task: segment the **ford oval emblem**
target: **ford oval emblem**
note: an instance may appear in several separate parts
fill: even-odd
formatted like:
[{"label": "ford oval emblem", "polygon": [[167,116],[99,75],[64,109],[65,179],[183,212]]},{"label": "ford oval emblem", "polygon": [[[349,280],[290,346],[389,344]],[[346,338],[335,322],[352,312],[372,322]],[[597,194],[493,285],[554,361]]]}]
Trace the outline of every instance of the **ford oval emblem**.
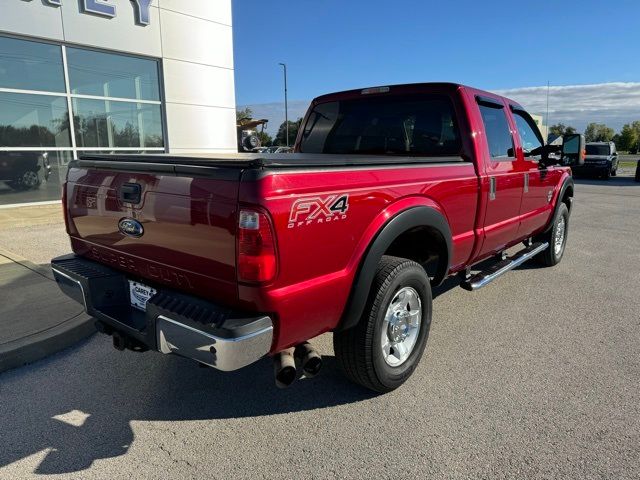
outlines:
[{"label": "ford oval emblem", "polygon": [[141,237],[144,233],[144,228],[142,224],[138,221],[134,219],[130,218],[123,218],[118,224],[120,232],[127,236],[134,237]]}]

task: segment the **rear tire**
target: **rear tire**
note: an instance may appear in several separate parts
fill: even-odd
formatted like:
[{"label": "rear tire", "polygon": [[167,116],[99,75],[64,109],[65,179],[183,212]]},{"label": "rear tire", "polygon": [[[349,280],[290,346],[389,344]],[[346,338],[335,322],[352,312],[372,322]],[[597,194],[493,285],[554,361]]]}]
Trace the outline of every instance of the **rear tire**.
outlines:
[{"label": "rear tire", "polygon": [[429,278],[423,268],[414,261],[395,257],[384,256],[379,263],[366,306],[361,318],[356,326],[347,330],[334,332],[333,339],[334,349],[339,367],[350,380],[376,392],[384,393],[394,390],[403,384],[411,375],[420,361],[426,345],[430,328],[432,311],[432,297]]},{"label": "rear tire", "polygon": [[561,203],[558,208],[552,227],[549,231],[542,234],[535,239],[539,242],[546,242],[550,245],[548,248],[535,257],[539,264],[549,267],[557,265],[561,260],[565,250],[569,228],[569,211],[565,203]]}]

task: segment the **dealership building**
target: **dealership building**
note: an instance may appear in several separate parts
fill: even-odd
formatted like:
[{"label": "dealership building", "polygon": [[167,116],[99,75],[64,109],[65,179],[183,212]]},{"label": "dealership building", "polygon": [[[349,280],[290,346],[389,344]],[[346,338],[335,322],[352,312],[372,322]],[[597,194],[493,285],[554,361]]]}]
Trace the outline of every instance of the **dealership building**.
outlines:
[{"label": "dealership building", "polygon": [[69,161],[85,153],[236,152],[234,75],[231,0],[2,0],[0,11],[0,206],[58,200]]}]

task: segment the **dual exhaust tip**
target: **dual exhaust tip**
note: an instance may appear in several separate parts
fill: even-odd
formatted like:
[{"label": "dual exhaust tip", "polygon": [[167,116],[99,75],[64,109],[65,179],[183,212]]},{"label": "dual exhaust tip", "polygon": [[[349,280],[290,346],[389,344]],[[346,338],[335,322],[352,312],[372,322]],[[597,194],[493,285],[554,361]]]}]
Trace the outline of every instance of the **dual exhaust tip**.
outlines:
[{"label": "dual exhaust tip", "polygon": [[285,388],[291,385],[296,379],[298,375],[297,363],[306,377],[311,378],[317,375],[320,371],[322,367],[322,357],[312,345],[307,341],[293,348],[286,349],[280,352],[274,356],[274,370],[276,386],[279,388]]}]

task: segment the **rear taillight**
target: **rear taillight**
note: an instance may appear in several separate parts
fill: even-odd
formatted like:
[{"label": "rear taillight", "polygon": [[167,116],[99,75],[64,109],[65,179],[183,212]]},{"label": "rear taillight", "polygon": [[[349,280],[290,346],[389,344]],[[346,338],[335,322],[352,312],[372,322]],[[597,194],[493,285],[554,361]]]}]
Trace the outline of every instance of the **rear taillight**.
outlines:
[{"label": "rear taillight", "polygon": [[63,216],[67,233],[70,234],[69,221],[68,216],[67,193],[67,182],[65,181],[62,185],[61,197],[61,201],[63,213]]},{"label": "rear taillight", "polygon": [[272,281],[275,277],[277,272],[277,261],[275,241],[271,223],[266,214],[255,210],[243,209],[239,215],[238,242],[238,280],[242,282],[257,283],[264,283]]}]

